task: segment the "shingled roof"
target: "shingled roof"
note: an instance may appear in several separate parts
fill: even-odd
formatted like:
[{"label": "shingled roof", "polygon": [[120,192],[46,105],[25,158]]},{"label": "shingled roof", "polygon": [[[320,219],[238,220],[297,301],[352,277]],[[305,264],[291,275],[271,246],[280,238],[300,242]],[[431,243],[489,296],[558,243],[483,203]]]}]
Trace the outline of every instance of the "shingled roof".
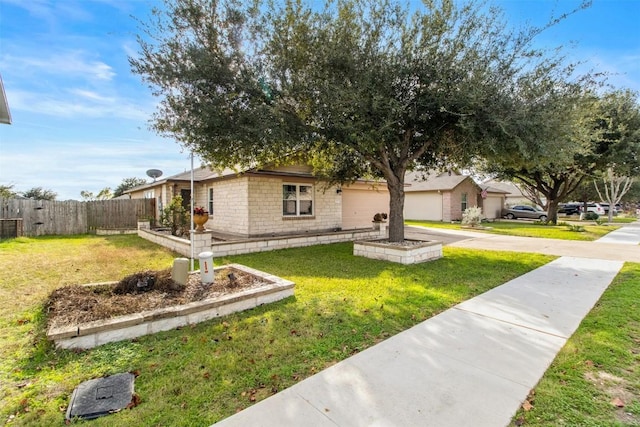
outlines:
[{"label": "shingled roof", "polygon": [[440,173],[436,172],[409,172],[405,177],[405,185],[409,186],[405,188],[405,192],[430,191],[451,191],[464,181],[471,178],[470,176],[464,175],[454,171],[449,172],[444,172]]}]

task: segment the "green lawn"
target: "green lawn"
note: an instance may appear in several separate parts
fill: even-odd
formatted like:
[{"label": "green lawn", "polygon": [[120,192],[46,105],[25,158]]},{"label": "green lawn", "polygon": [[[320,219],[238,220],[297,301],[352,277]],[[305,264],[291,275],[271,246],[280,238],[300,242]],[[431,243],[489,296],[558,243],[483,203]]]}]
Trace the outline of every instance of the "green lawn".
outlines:
[{"label": "green lawn", "polygon": [[71,392],[83,380],[132,370],[138,373],[135,388],[141,399],[139,407],[89,422],[94,426],[208,425],[228,416],[331,365],[462,301],[486,291],[549,261],[551,257],[540,255],[444,248],[445,257],[429,263],[410,266],[353,257],[351,243],[317,246],[231,257],[228,261],[237,262],[296,281],[295,297],[210,322],[83,351],[55,350],[45,339],[44,299],[52,290],[68,284],[115,280],[136,271],[168,267],[175,255],[135,236],[74,236],[66,238],[24,238],[0,242],[0,263],[3,267],[3,279],[0,288],[0,419],[12,421],[13,425],[61,425]]},{"label": "green lawn", "polygon": [[534,390],[529,402],[534,407],[526,411],[522,408],[512,421],[512,426],[599,426],[640,426],[640,264],[628,263],[603,295],[601,299],[566,344]]},{"label": "green lawn", "polygon": [[[517,236],[547,238],[569,240],[580,240],[591,241],[599,238],[620,227],[612,225],[596,225],[592,222],[587,222],[578,225],[582,227],[582,231],[573,231],[569,225],[549,225],[537,224],[531,221],[498,221],[500,222],[482,223],[483,227],[474,231]],[[464,227],[459,223],[449,223],[433,221],[423,221],[407,220],[404,224],[410,225],[461,230],[470,230]]]}]

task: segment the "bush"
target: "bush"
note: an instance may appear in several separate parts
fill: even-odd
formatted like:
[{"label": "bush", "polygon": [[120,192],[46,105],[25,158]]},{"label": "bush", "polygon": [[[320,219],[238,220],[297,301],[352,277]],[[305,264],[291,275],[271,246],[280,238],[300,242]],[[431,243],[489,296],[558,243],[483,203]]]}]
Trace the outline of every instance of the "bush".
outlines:
[{"label": "bush", "polygon": [[163,209],[160,216],[160,221],[163,226],[171,228],[171,234],[175,236],[181,236],[187,234],[189,221],[186,210],[183,206],[183,198],[179,195],[172,198],[170,204]]},{"label": "bush", "polygon": [[599,216],[597,213],[589,211],[584,215],[583,219],[588,220],[596,220],[600,217]]},{"label": "bush", "polygon": [[466,224],[474,227],[482,221],[482,209],[479,207],[468,207],[463,213],[462,224]]}]

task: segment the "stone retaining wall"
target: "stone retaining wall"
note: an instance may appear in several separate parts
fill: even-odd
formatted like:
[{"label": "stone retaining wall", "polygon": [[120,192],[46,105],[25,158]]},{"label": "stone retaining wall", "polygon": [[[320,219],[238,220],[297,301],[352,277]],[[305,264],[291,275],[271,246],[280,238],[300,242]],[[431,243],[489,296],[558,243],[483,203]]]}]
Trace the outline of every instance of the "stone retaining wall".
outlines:
[{"label": "stone retaining wall", "polygon": [[[207,251],[213,252],[213,256],[218,258],[224,256],[267,251],[288,248],[310,246],[320,244],[327,244],[366,239],[378,239],[386,237],[386,230],[354,230],[325,233],[318,233],[306,235],[284,236],[256,238],[228,241],[213,241],[211,233],[194,233],[194,256],[196,257],[200,252]],[[165,247],[186,257],[191,257],[191,249],[189,240],[151,230],[142,222],[138,230],[138,235],[143,238]]]},{"label": "stone retaining wall", "polygon": [[416,241],[414,244],[405,246],[395,245],[383,242],[371,241],[356,241],[354,244],[354,256],[361,256],[373,259],[384,260],[405,264],[412,264],[424,262],[437,259],[443,257],[442,246],[442,242],[437,241],[419,242]]}]

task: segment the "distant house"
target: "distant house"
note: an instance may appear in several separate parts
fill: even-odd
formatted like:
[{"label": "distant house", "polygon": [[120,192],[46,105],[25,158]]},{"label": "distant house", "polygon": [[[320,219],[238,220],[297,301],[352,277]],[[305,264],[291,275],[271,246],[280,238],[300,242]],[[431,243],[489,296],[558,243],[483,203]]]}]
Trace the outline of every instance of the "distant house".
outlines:
[{"label": "distant house", "polygon": [[441,173],[431,172],[430,173],[416,172],[407,173],[405,180],[405,202],[404,215],[405,219],[440,221],[454,221],[462,219],[462,214],[466,208],[478,206],[482,208],[483,215],[489,219],[500,218],[505,199],[506,192],[488,185],[479,185],[469,176],[453,171]]},{"label": "distant house", "polygon": [[[373,215],[379,212],[389,212],[389,196],[385,183],[361,180],[347,186],[328,186],[313,176],[311,167],[306,165],[295,165],[249,169],[239,172],[228,169],[218,172],[203,166],[194,170],[194,206],[202,206],[210,213],[206,228],[212,231],[244,237],[254,237],[272,235],[295,234],[343,229],[371,228]],[[133,198],[156,198],[158,214],[174,196],[181,195],[185,208],[190,209],[191,189],[191,170],[131,189],[127,193]]]},{"label": "distant house", "polygon": [[523,194],[520,188],[514,183],[509,181],[493,180],[486,180],[481,185],[503,191],[505,195],[505,205],[510,206],[522,204],[530,205],[531,201],[526,198]]}]

